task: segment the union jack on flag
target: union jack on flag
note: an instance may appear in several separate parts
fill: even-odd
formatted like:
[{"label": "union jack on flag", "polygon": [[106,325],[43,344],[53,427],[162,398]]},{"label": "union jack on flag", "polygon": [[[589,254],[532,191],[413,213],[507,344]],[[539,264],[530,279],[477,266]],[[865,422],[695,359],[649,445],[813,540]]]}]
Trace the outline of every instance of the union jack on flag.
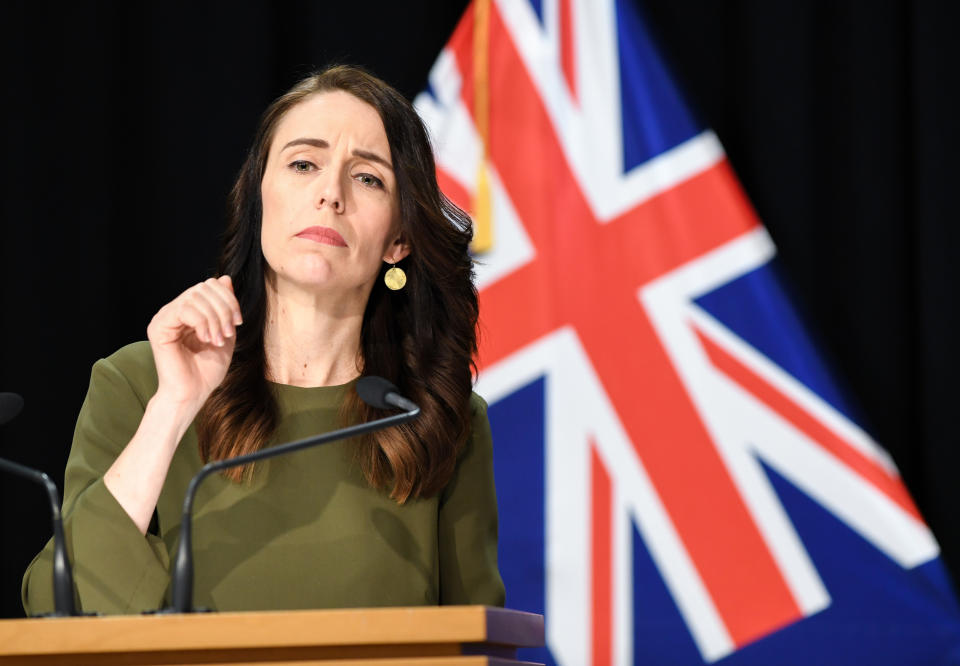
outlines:
[{"label": "union jack on flag", "polygon": [[700,125],[683,105],[632,0],[474,0],[431,71],[428,89],[415,100],[435,142],[441,188],[477,220],[481,329],[479,393],[490,402],[501,518],[500,561],[510,607],[546,613],[547,648],[528,657],[561,664],[901,664],[960,663],[960,611],[934,541],[887,455],[856,422],[805,333],[776,278],[774,246],[744,195],[714,134]]}]

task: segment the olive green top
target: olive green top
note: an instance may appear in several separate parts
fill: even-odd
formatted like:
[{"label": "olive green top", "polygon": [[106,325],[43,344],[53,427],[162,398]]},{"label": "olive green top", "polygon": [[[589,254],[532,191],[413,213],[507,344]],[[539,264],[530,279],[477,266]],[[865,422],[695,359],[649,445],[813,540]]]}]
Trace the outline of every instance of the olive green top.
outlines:
[{"label": "olive green top", "polygon": [[[451,481],[438,496],[410,500],[402,506],[367,484],[351,454],[351,440],[328,444],[257,463],[251,482],[237,483],[215,474],[201,483],[194,507],[193,537],[195,561],[194,605],[223,611],[246,610],[458,604],[504,605],[504,587],[497,568],[497,515],[489,424],[483,399],[472,396],[473,428]],[[157,505],[158,536],[142,534],[103,483],[103,475],[134,434],[158,382],[152,354],[148,343],[139,341],[94,364],[89,390],[80,413],[66,470],[63,511],[68,550],[72,560],[79,604],[84,612],[133,613],[169,604],[169,569],[177,543],[183,499],[189,481],[202,465],[194,425],[187,431],[174,456]],[[307,388],[273,384],[281,419],[273,444],[299,439],[339,427],[339,406],[353,383],[340,386]],[[52,541],[34,560],[23,577],[23,606],[29,615],[52,611]]]}]

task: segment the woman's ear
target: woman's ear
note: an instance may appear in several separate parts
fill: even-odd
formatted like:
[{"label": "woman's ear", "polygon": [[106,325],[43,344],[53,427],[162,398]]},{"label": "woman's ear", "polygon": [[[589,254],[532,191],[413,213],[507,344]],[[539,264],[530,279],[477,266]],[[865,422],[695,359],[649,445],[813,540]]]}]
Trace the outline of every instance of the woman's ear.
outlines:
[{"label": "woman's ear", "polygon": [[397,263],[410,254],[410,247],[403,235],[398,235],[390,245],[387,250],[383,258],[385,262],[392,264]]}]

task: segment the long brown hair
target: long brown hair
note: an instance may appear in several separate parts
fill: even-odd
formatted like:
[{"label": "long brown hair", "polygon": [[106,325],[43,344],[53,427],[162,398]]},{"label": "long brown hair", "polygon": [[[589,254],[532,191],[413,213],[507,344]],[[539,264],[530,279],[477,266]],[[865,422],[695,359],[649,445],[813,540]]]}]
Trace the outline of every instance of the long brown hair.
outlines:
[{"label": "long brown hair", "polygon": [[[434,159],[426,131],[410,102],[386,83],[356,67],[337,65],[303,79],[269,106],[262,118],[252,146],[229,197],[229,217],[218,272],[231,275],[245,324],[237,329],[236,348],[225,379],[212,394],[198,415],[197,427],[201,459],[209,461],[256,451],[266,445],[277,427],[278,408],[266,377],[264,330],[266,316],[265,261],[261,249],[261,182],[275,129],[287,111],[310,95],[335,90],[348,92],[378,111],[389,142],[399,201],[400,231],[412,251],[400,264],[408,279],[403,290],[391,293],[378,278],[368,300],[361,329],[361,373],[386,377],[422,408],[421,416],[410,424],[369,435],[356,443],[356,455],[365,477],[374,488],[387,490],[397,502],[438,493],[446,484],[454,471],[457,453],[468,435],[478,304],[468,246],[472,236],[470,218],[441,193],[436,182]],[[361,421],[383,416],[350,391],[343,409],[345,419]],[[252,470],[234,469],[228,476],[239,481]]]}]

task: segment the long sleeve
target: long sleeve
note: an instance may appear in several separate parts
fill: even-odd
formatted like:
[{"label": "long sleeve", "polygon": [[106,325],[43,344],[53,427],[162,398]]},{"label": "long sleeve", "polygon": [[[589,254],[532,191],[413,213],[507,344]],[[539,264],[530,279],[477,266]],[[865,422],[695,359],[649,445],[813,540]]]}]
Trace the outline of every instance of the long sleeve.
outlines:
[{"label": "long sleeve", "polygon": [[[168,553],[163,541],[152,535],[143,536],[103,483],[103,476],[134,434],[144,413],[145,404],[157,386],[151,356],[138,342],[121,350],[109,358],[98,361],[93,367],[89,389],[79,415],[65,474],[63,513],[67,547],[73,566],[79,607],[85,612],[127,613],[156,608],[161,605],[168,585]],[[52,577],[52,540],[32,562],[25,574],[22,586],[23,605],[29,616],[53,610]]]},{"label": "long sleeve", "polygon": [[472,433],[453,477],[440,498],[438,540],[440,576],[440,604],[478,604],[492,606],[504,606],[505,590],[497,565],[498,516],[494,478],[492,440],[485,402],[475,394],[471,401],[473,412]]},{"label": "long sleeve", "polygon": [[[366,483],[345,441],[263,463],[249,483],[236,483],[218,475],[208,478],[197,499],[194,514],[195,600],[198,605],[224,610],[342,607],[436,603],[503,605],[505,592],[497,567],[497,513],[490,432],[483,400],[473,397],[472,436],[461,453],[453,478],[441,494],[400,505]],[[191,478],[201,466],[194,428],[189,428],[171,463],[157,507],[161,538],[142,534],[103,483],[103,476],[136,432],[146,405],[158,386],[148,342],[130,345],[94,365],[89,391],[81,409],[66,470],[63,512],[68,551],[74,564],[79,607],[87,612],[134,613],[163,606],[168,589],[170,550],[176,542],[182,498]],[[333,429],[339,426],[339,409],[349,386],[309,388],[275,385],[281,414],[276,441],[291,441]],[[21,592],[25,609],[31,616],[52,610],[52,544],[48,544],[26,571]]]}]

